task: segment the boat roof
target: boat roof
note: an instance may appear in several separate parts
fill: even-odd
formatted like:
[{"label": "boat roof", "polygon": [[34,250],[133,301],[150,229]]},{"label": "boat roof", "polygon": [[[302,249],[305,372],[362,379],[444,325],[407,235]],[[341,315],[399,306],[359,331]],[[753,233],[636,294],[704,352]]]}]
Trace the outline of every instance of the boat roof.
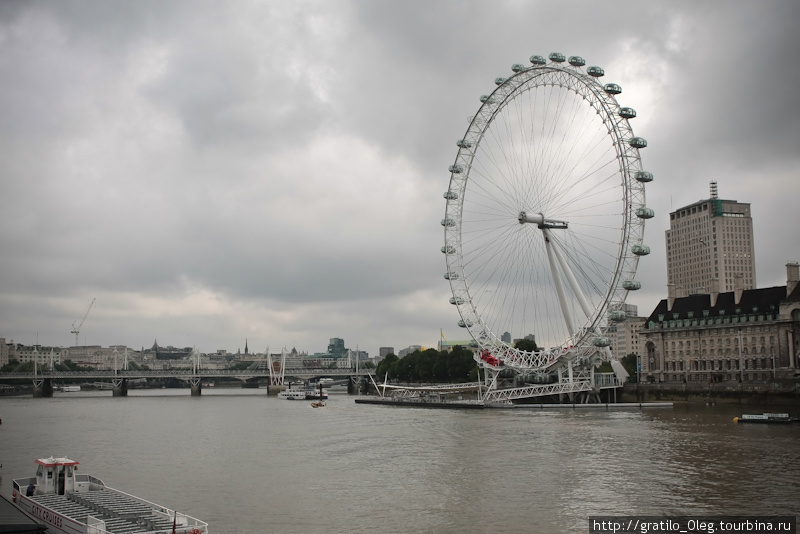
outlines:
[{"label": "boat roof", "polygon": [[79,465],[79,462],[70,459],[65,457],[56,458],[52,457],[44,459],[39,459],[35,460],[35,463],[46,467],[50,467],[60,465],[68,466],[72,466]]}]

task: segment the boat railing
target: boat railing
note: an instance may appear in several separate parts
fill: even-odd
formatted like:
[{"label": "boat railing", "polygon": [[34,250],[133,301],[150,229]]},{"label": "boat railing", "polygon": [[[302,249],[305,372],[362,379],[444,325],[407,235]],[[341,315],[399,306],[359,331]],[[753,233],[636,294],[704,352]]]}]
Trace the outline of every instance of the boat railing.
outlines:
[{"label": "boat railing", "polygon": [[27,478],[13,479],[13,489],[17,491],[18,493],[23,494],[27,487],[31,485],[36,485],[36,477],[31,477]]},{"label": "boat railing", "polygon": [[185,514],[177,513],[173,510],[161,506],[155,503],[113,488],[106,487],[106,489],[125,496],[126,497],[145,504],[149,506],[153,509],[153,513],[156,517],[170,519],[168,520],[175,523],[177,528],[186,528],[184,529],[196,528],[204,532],[207,527],[207,523]]}]

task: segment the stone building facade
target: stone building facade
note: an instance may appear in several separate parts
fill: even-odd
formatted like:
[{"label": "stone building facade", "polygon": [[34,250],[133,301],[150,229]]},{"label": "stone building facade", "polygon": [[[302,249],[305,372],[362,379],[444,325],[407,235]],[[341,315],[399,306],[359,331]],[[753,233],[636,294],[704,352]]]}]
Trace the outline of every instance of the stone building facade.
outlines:
[{"label": "stone building facade", "polygon": [[643,347],[642,374],[652,381],[694,384],[721,382],[739,382],[752,384],[778,378],[792,378],[800,367],[800,274],[797,263],[787,264],[787,285],[760,289],[737,289],[730,292],[692,295],[678,298],[662,300],[648,318],[640,334]]}]

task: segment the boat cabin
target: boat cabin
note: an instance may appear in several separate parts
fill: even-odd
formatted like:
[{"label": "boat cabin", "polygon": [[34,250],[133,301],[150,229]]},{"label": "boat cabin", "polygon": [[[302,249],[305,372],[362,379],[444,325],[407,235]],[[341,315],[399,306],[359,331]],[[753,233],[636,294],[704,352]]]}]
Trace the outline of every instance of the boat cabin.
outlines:
[{"label": "boat cabin", "polygon": [[[34,494],[54,494],[63,495],[67,492],[72,492],[76,491],[75,473],[79,462],[66,458],[55,458],[51,457],[46,459],[38,459],[34,461],[38,466],[35,478],[35,483],[28,486],[27,493]],[[36,486],[32,490],[31,486]]]}]

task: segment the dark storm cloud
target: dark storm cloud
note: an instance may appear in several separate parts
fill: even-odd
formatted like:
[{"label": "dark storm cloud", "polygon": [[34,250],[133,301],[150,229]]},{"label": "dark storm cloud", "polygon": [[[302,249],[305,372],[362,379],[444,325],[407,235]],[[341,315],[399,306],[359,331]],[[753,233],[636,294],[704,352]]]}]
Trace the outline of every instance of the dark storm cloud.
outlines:
[{"label": "dark storm cloud", "polygon": [[651,142],[642,157],[657,179],[648,189],[648,203],[657,213],[645,232],[653,251],[639,272],[646,289],[637,298],[641,311],[653,307],[666,291],[663,236],[669,210],[707,196],[708,181],[718,179],[722,195],[753,203],[760,277],[780,283],[782,262],[799,254],[791,200],[797,193],[798,111],[792,100],[797,74],[792,65],[800,43],[792,25],[799,14],[796,3],[706,2],[611,2],[366,2],[236,3],[179,2],[0,2],[0,183],[4,199],[0,220],[0,334],[30,343],[38,330],[49,343],[69,344],[68,326],[97,295],[96,342],[140,345],[175,336],[191,337],[204,351],[226,347],[249,331],[274,347],[293,342],[301,349],[322,350],[315,342],[340,334],[362,339],[361,348],[434,342],[441,326],[450,338],[467,335],[456,327],[441,254],[443,199],[456,146],[483,95],[494,90],[493,79],[534,54],[578,54],[607,69],[607,80],[623,84],[622,104],[637,108],[634,130]]}]

